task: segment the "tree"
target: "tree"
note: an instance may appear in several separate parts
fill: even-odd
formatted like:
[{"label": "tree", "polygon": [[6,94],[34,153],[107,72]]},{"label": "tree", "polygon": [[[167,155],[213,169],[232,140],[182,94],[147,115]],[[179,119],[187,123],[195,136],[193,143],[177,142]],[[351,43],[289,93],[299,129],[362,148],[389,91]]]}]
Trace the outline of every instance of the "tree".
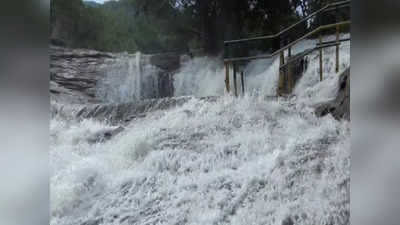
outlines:
[{"label": "tree", "polygon": [[223,41],[251,36],[275,33],[299,19],[297,8],[304,1],[300,0],[260,1],[254,0],[128,0],[110,1],[102,5],[94,7],[85,4],[80,0],[51,0],[51,37],[65,39],[70,47],[81,47],[109,51],[142,51],[146,53],[179,50],[185,50],[191,48],[203,48],[206,54],[216,55],[223,51]]},{"label": "tree", "polygon": [[79,20],[81,15],[81,11],[83,4],[81,0],[51,0],[50,23],[51,21],[50,32],[50,36],[52,37],[61,39],[65,41],[70,42],[79,25]]}]

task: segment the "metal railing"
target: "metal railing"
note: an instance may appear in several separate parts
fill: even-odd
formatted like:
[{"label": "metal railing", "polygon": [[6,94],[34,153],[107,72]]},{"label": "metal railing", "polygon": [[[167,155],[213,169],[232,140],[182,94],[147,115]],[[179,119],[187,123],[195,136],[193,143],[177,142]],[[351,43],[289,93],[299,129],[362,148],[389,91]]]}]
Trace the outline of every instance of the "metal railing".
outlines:
[{"label": "metal railing", "polygon": [[[278,96],[283,94],[280,90],[285,89],[291,91],[293,87],[290,68],[290,64],[294,61],[291,53],[292,47],[307,38],[316,37],[319,35],[319,43],[313,48],[307,50],[300,54],[304,56],[311,53],[316,50],[320,50],[320,80],[323,80],[322,67],[322,48],[336,47],[336,72],[339,72],[339,45],[345,41],[350,41],[350,38],[344,39],[340,39],[340,28],[350,27],[350,1],[346,0],[329,4],[299,21],[277,33],[278,34],[243,39],[224,41],[224,59],[226,75],[225,82],[227,92],[230,93],[229,69],[233,66],[233,73],[234,95],[238,96],[236,80],[236,74],[238,70],[237,65],[246,61],[260,59],[271,58],[280,55],[280,62]],[[336,37],[336,41],[323,42],[322,39],[323,32],[332,32],[332,29],[335,29]],[[249,54],[249,45],[256,42],[262,42],[255,45],[257,49],[262,48],[266,53],[253,55]],[[244,74],[241,70],[242,92],[244,94]],[[288,61],[285,63],[284,51],[287,51]],[[288,82],[281,82],[285,77]],[[283,85],[289,86],[284,88]]]}]

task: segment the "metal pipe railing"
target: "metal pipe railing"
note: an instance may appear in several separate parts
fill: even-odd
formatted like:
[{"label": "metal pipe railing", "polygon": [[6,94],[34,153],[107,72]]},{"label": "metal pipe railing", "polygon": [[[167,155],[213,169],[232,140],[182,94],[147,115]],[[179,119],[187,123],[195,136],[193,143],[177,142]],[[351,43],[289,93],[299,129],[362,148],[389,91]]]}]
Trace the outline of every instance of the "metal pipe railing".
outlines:
[{"label": "metal pipe railing", "polygon": [[294,41],[287,45],[270,54],[266,55],[252,56],[246,57],[242,57],[230,58],[224,59],[224,62],[243,61],[247,61],[256,59],[260,59],[271,58],[277,55],[281,52],[284,51],[290,47],[291,47],[310,36],[327,29],[329,29],[333,27],[338,26],[350,25],[352,23],[349,21],[346,21],[338,23],[325,25],[317,28],[303,36]]},{"label": "metal pipe railing", "polygon": [[[298,22],[284,29],[277,34],[243,39],[225,41],[224,44],[225,48],[231,44],[243,43],[252,41],[274,39],[288,32],[300,24],[321,13],[336,10],[336,23],[323,25],[321,24],[313,30],[296,39],[296,40],[289,43],[285,43],[285,46],[281,47],[272,53],[268,54],[254,56],[236,57],[226,58],[224,59],[226,74],[225,82],[226,84],[226,89],[228,93],[230,92],[229,73],[229,64],[233,64],[234,88],[235,96],[238,96],[236,82],[237,62],[259,59],[271,58],[277,55],[280,55],[280,77],[278,91],[278,95],[280,96],[279,89],[283,88],[283,81],[281,77],[286,77],[288,87],[285,88],[291,90],[294,86],[292,78],[291,68],[287,66],[295,60],[291,56],[291,51],[292,47],[301,41],[315,34],[319,33],[319,41],[314,48],[306,50],[305,52],[301,54],[301,58],[316,50],[320,50],[320,80],[322,81],[323,77],[322,58],[322,49],[329,47],[336,46],[336,72],[339,71],[339,44],[346,41],[350,41],[350,38],[340,39],[339,34],[340,27],[351,25],[351,21],[350,20],[338,22],[338,8],[349,7],[350,0],[343,1],[332,3],[327,5]],[[336,40],[334,41],[322,42],[322,32],[329,29],[336,27]],[[244,93],[244,76],[242,71],[241,73],[242,93]],[[285,63],[284,51],[288,49],[288,61]],[[299,59],[299,56],[295,57]],[[287,72],[283,72],[284,69]]]},{"label": "metal pipe railing", "polygon": [[263,40],[268,39],[275,38],[287,32],[295,27],[300,24],[310,19],[318,14],[327,10],[329,11],[333,9],[337,9],[334,7],[338,7],[349,4],[352,1],[348,0],[344,0],[346,1],[342,1],[328,4],[327,5],[311,14],[299,21],[284,29],[276,34],[256,37],[243,39],[232,40],[224,41],[224,45],[228,44],[244,42],[259,40]]}]

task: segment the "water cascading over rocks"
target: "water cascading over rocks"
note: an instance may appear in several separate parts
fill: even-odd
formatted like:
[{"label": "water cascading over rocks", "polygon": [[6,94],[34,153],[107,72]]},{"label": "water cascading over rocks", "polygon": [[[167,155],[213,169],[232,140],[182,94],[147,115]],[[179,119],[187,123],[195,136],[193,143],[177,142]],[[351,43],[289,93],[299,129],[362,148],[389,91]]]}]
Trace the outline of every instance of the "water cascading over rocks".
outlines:
[{"label": "water cascading over rocks", "polygon": [[[334,99],[338,91],[338,75],[333,72],[334,62],[325,61],[323,82],[319,82],[316,54],[309,56],[310,63],[294,90],[295,97],[288,99],[281,98],[265,100],[263,96],[276,91],[279,62],[274,59],[270,62],[261,60],[248,65],[248,94],[241,99],[223,94],[223,73],[219,62],[200,59],[187,63],[175,75],[175,89],[184,96],[220,95],[213,98],[181,97],[147,100],[138,103],[110,104],[60,105],[53,103],[54,111],[50,125],[50,183],[51,225],[152,224],[231,225],[258,224],[329,224],[336,225],[349,224],[350,128],[348,121],[336,120],[330,114],[319,118],[314,112],[314,106]],[[350,66],[350,45],[342,45],[341,50],[341,72]],[[136,55],[124,67],[137,71]],[[142,68],[140,78],[142,82],[146,79]],[[325,55],[334,54],[327,49]],[[221,86],[214,84],[221,79]],[[120,122],[111,118],[123,118]]]},{"label": "water cascading over rocks", "polygon": [[175,54],[148,55],[139,53],[132,54],[124,53],[108,53],[91,50],[81,49],[69,49],[50,45],[50,86],[51,98],[52,102],[81,104],[92,103],[113,103],[136,102],[144,99],[168,97],[173,95],[172,74],[179,68],[181,55]]},{"label": "water cascading over rocks", "polygon": [[104,73],[106,74],[98,83],[96,96],[104,102],[109,103],[115,103],[138,102],[144,99],[159,98],[159,78],[161,75],[161,70],[155,66],[149,64],[148,56],[144,56],[139,52],[134,55],[125,55],[119,58],[116,63],[105,69]]}]

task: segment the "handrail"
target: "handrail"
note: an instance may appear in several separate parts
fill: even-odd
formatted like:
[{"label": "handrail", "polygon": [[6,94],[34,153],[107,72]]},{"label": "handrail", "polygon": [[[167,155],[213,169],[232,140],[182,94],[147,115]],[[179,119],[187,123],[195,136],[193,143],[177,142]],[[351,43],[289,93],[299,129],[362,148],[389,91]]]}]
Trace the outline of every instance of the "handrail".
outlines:
[{"label": "handrail", "polygon": [[329,44],[341,42],[349,41],[352,39],[350,38],[344,38],[346,39],[341,39],[337,41],[337,40],[332,41],[328,41],[320,43],[315,44],[318,46],[323,46],[327,44]]},{"label": "handrail", "polygon": [[[237,66],[241,65],[234,62],[241,61],[248,61],[256,59],[260,59],[271,58],[277,55],[280,55],[279,77],[279,82],[277,91],[278,95],[281,95],[291,91],[294,86],[293,81],[292,72],[290,67],[283,69],[286,67],[298,58],[309,54],[316,50],[320,51],[319,55],[320,71],[320,80],[323,81],[323,56],[322,49],[329,47],[336,46],[336,72],[339,72],[339,45],[343,42],[352,40],[350,38],[340,39],[340,27],[351,24],[350,18],[341,18],[342,21],[338,22],[339,8],[349,7],[350,0],[346,0],[338,2],[330,3],[299,21],[284,29],[277,33],[278,34],[256,37],[243,39],[224,41],[224,48],[230,48],[229,44],[248,42],[258,40],[266,40],[276,38],[280,41],[278,49],[273,48],[268,50],[275,52],[253,56],[235,57],[227,58],[230,56],[226,54],[224,58],[225,70],[225,84],[227,92],[230,93],[230,86],[229,71],[230,63],[233,67],[233,80],[234,88],[233,90],[236,97],[238,94],[236,79]],[[304,35],[287,44],[287,39],[281,43],[280,36],[289,31],[298,25],[321,13],[334,10],[336,10],[336,23],[323,25],[318,19],[317,27],[312,26],[313,30],[308,33],[309,27],[305,30],[306,34],[302,32],[296,36]],[[292,57],[291,52],[292,47],[307,38],[320,32],[333,28],[336,27],[336,40],[334,41],[323,42],[322,35],[319,35],[319,43],[314,47],[305,51],[302,53]],[[242,92],[244,93],[243,70],[241,73]],[[285,50],[288,50],[288,57],[286,62],[284,54]],[[280,47],[282,43],[285,45]]]},{"label": "handrail", "polygon": [[267,39],[275,38],[290,30],[294,27],[298,25],[311,18],[317,14],[330,8],[330,7],[334,7],[338,6],[345,5],[351,2],[350,0],[343,0],[345,1],[336,2],[328,4],[320,9],[311,14],[299,21],[284,29],[276,34],[256,37],[251,38],[241,39],[232,40],[224,41],[224,45],[233,43],[237,43],[251,41]]},{"label": "handrail", "polygon": [[224,62],[243,61],[251,60],[256,59],[262,59],[274,57],[276,55],[301,41],[310,36],[323,30],[331,28],[331,27],[340,26],[351,24],[351,22],[349,21],[346,21],[342,22],[331,24],[320,26],[312,31],[303,36],[287,45],[283,47],[268,55],[253,56],[245,57],[240,57],[230,58],[224,59]]},{"label": "handrail", "polygon": [[299,58],[303,57],[310,54],[315,51],[321,49],[329,47],[336,46],[340,45],[342,41],[343,42],[350,41],[350,38],[346,38],[348,39],[342,39],[337,42],[333,41],[334,42],[326,42],[322,44],[319,44],[317,43],[316,47],[309,49],[297,56],[297,55],[289,60],[279,67],[280,69],[286,67],[291,63],[295,61]]}]

